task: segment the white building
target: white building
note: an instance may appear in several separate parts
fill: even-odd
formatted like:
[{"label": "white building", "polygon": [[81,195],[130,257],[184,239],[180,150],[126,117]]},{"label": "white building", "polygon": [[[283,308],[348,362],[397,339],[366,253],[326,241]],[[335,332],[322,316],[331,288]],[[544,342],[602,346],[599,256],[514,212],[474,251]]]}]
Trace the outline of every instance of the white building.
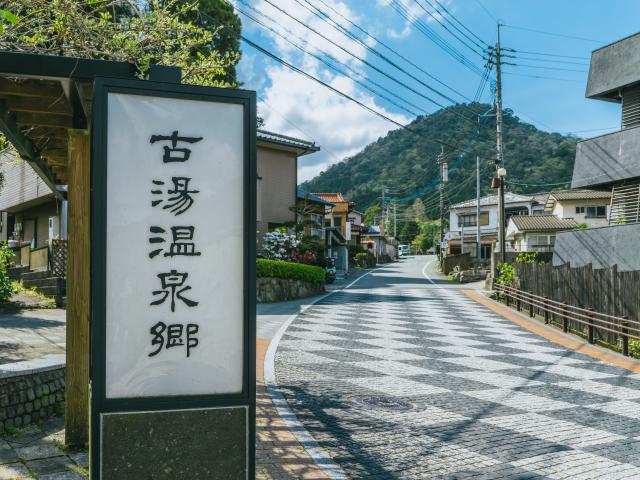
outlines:
[{"label": "white building", "polygon": [[573,218],[579,224],[585,224],[591,227],[601,227],[608,226],[609,208],[611,200],[611,191],[583,190],[578,189],[576,190],[570,190],[550,192],[545,207],[545,212],[556,216],[563,219]]},{"label": "white building", "polygon": [[580,225],[572,218],[559,218],[558,216],[550,214],[551,215],[516,216],[510,218],[506,232],[506,237],[507,251],[522,252],[553,252],[555,242],[556,234],[562,231],[573,230]]}]

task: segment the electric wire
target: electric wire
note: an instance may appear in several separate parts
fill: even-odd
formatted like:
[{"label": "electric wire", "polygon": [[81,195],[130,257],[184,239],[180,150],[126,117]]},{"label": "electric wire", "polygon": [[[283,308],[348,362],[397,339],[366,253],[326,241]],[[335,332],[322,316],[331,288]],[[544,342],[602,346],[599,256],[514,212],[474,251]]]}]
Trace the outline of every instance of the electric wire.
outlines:
[{"label": "electric wire", "polygon": [[575,56],[558,54],[545,52],[526,51],[512,48],[502,47],[501,50],[532,55],[549,56],[553,57],[566,58],[585,60],[590,60],[590,58],[588,57]]},{"label": "electric wire", "polygon": [[446,83],[437,78],[394,49],[377,37],[373,35],[351,20],[342,14],[324,0],[317,0],[355,28],[365,34],[369,38],[381,45],[386,49],[407,63],[444,87],[468,101],[472,101],[468,97],[456,90]]},{"label": "electric wire", "polygon": [[539,34],[564,38],[583,41],[596,43],[600,44],[604,44],[608,42],[600,40],[582,37],[563,34],[533,29],[526,27],[516,26],[508,24],[501,24],[501,26],[509,28],[514,29],[531,32]]},{"label": "electric wire", "polygon": [[450,23],[450,25],[461,33],[467,40],[480,49],[479,51],[460,38],[460,37],[449,29],[447,25],[438,17],[445,18],[429,0],[425,0],[436,12],[436,16],[431,12],[418,0],[414,0],[415,5],[416,4],[428,15],[462,44],[475,53],[482,56],[482,51],[486,48],[487,44],[480,44],[474,39],[470,37],[464,32],[460,31],[454,24]]},{"label": "electric wire", "polygon": [[476,2],[484,11],[495,23],[498,23],[498,21],[495,15],[490,12],[483,4],[480,0],[475,0]]},{"label": "electric wire", "polygon": [[[467,31],[483,44],[487,45],[487,42],[485,41],[471,30],[463,23],[451,12],[446,8],[446,6],[441,3],[440,0],[434,0],[444,11],[448,16],[447,18],[451,18],[463,28]],[[430,4],[429,0],[427,0]]]},{"label": "electric wire", "polygon": [[[321,57],[307,50],[294,42],[289,38],[260,21],[240,8],[236,7],[237,10],[246,17],[278,36],[298,50],[318,60],[331,69],[344,76],[352,80],[373,94],[389,102],[404,111],[415,117],[420,116],[420,113],[417,113],[399,104],[385,95],[381,94],[364,83],[364,81],[368,81],[386,92],[425,114],[427,113],[424,109],[416,105],[410,101],[396,94],[382,85],[364,76],[346,64],[340,62],[328,53],[323,52],[324,55],[333,61],[341,65],[355,75],[364,80],[359,80],[349,75]],[[304,44],[309,45],[309,43],[298,37]],[[296,35],[289,31],[294,36]]]}]

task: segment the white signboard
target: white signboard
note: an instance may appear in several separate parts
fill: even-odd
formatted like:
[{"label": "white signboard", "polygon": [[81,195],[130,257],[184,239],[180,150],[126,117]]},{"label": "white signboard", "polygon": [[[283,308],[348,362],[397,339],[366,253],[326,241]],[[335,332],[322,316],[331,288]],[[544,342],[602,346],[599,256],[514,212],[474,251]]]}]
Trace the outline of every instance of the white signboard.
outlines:
[{"label": "white signboard", "polygon": [[240,393],[243,387],[244,211],[243,184],[243,108],[240,104],[135,95],[108,92],[106,244],[106,369],[105,395],[106,399]]}]

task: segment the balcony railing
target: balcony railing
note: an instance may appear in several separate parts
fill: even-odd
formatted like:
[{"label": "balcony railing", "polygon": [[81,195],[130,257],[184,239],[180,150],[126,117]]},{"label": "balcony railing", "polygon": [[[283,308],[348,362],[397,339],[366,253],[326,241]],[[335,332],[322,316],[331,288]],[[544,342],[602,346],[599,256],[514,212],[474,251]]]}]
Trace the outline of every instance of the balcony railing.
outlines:
[{"label": "balcony railing", "polygon": [[611,199],[609,225],[620,225],[632,223],[640,223],[640,184],[630,185],[614,186]]}]

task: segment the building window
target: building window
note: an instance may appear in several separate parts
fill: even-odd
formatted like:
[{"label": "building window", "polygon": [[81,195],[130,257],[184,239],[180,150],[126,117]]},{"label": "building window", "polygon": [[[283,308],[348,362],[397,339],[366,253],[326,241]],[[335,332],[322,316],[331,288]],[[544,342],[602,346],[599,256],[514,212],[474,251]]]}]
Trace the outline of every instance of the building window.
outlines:
[{"label": "building window", "polygon": [[476,215],[471,214],[473,215],[460,215],[458,218],[458,226],[461,227],[466,227],[475,226],[477,225],[476,220]]},{"label": "building window", "polygon": [[589,218],[606,218],[606,206],[590,206],[586,207],[586,216]]},{"label": "building window", "polygon": [[315,225],[313,226],[318,226],[318,227],[322,226],[323,222],[323,215],[315,213],[311,213],[310,215],[310,219]]},{"label": "building window", "polygon": [[584,214],[585,212],[585,207],[583,206],[576,206],[575,209],[575,213],[578,214]]},{"label": "building window", "polygon": [[343,227],[342,226],[342,217],[333,217],[333,219],[334,227],[339,228]]},{"label": "building window", "polygon": [[[477,225],[476,220],[476,214],[467,214],[458,216],[458,227],[469,227]],[[485,226],[489,225],[489,212],[480,212],[480,225]]]}]

